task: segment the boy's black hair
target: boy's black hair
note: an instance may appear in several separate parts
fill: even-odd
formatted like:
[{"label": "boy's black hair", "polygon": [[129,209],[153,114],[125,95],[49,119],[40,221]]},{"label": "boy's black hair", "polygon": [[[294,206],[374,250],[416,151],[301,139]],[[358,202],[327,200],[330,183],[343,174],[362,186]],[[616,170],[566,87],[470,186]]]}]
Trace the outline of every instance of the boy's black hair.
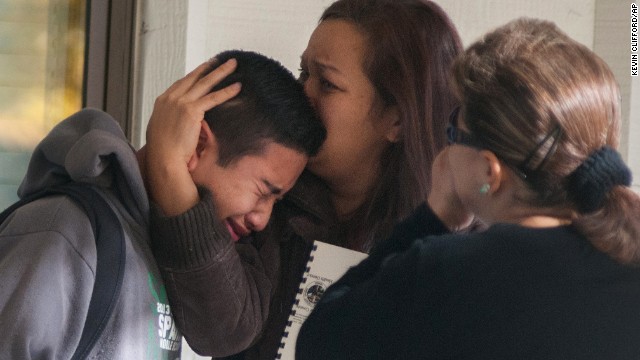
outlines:
[{"label": "boy's black hair", "polygon": [[303,87],[290,72],[278,62],[263,55],[251,51],[229,50],[216,55],[216,64],[212,69],[232,58],[237,59],[237,69],[214,88],[212,91],[218,90],[238,81],[242,84],[241,92],[232,99],[206,112],[205,119],[215,135],[219,145],[218,165],[225,166],[243,156],[260,153],[268,142],[272,141],[310,156],[315,155],[326,136],[326,130],[316,117],[313,109],[304,92]]}]

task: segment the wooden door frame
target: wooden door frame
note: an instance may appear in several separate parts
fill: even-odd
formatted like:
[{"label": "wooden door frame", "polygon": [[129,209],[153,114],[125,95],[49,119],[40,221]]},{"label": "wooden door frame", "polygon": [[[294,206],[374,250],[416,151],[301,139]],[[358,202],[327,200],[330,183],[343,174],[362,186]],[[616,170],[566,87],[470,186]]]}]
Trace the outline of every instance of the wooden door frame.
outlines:
[{"label": "wooden door frame", "polygon": [[83,97],[83,107],[91,107],[103,110],[113,116],[120,124],[127,137],[131,141],[132,129],[133,75],[135,47],[136,9],[137,0],[87,0],[87,19]]}]

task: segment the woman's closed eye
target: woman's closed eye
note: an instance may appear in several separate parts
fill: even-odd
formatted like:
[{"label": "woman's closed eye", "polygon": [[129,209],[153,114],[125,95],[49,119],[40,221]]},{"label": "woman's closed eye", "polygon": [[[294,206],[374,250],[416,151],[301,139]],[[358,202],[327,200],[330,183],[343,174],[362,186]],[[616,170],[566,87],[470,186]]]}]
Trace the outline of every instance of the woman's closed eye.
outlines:
[{"label": "woman's closed eye", "polygon": [[299,70],[298,80],[300,83],[304,83],[309,77],[309,73],[308,70],[301,68],[297,69]]},{"label": "woman's closed eye", "polygon": [[320,79],[320,83],[321,87],[324,91],[338,90],[339,88],[334,84],[328,80],[325,80],[327,79],[321,77]]},{"label": "woman's closed eye", "polygon": [[[332,82],[326,79],[322,74],[318,74],[317,78],[319,86],[321,91],[327,92],[335,90],[339,90],[339,87]],[[298,81],[303,84],[307,82],[311,78],[311,73],[305,68],[301,66],[298,70],[299,72]],[[314,74],[314,79],[316,76]]]}]

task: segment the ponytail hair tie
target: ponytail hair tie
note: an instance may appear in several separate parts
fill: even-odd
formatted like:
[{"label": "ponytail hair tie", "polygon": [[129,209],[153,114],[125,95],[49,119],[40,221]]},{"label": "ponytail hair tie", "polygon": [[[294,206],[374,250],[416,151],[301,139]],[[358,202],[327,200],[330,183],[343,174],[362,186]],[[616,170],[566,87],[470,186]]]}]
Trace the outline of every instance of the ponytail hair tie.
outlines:
[{"label": "ponytail hair tie", "polygon": [[573,173],[569,175],[568,184],[568,193],[582,214],[592,212],[600,208],[605,195],[615,186],[619,185],[630,186],[632,179],[632,175],[630,170],[626,165],[618,152],[609,146],[605,146],[600,149],[589,156]]}]

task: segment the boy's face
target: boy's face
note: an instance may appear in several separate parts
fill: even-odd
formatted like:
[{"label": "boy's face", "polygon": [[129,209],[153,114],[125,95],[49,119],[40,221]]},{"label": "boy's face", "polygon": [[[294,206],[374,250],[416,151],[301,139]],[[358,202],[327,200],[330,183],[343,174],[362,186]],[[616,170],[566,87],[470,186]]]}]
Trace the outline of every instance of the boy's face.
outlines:
[{"label": "boy's face", "polygon": [[196,167],[192,172],[192,176],[195,183],[206,187],[211,191],[219,220],[224,221],[234,241],[248,235],[253,231],[263,230],[268,222],[275,201],[282,197],[294,184],[306,165],[308,158],[302,153],[274,142],[268,142],[261,153],[243,156],[235,160],[225,167],[221,167],[217,162],[217,148],[213,148],[203,151]]}]

